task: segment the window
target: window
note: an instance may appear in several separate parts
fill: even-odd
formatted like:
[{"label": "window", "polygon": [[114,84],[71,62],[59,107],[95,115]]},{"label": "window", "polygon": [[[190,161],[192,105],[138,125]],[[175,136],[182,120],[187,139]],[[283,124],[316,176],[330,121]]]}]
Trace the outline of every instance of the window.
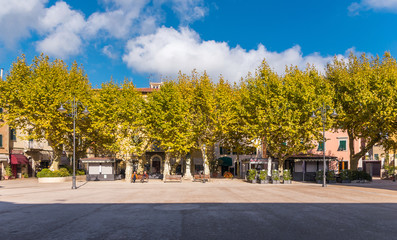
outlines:
[{"label": "window", "polygon": [[319,142],[318,148],[317,151],[324,151],[325,150],[324,146],[324,142]]},{"label": "window", "polygon": [[10,140],[15,141],[17,140],[16,135],[16,130],[14,129],[10,129]]},{"label": "window", "polygon": [[346,140],[340,140],[339,143],[338,151],[346,151],[347,147],[346,149]]},{"label": "window", "polygon": [[3,137],[4,136],[0,135],[0,147],[3,147]]},{"label": "window", "polygon": [[375,160],[379,160],[379,154],[374,154],[374,158]]},{"label": "window", "polygon": [[230,155],[230,149],[225,147],[221,147],[219,148],[220,150],[220,155]]}]

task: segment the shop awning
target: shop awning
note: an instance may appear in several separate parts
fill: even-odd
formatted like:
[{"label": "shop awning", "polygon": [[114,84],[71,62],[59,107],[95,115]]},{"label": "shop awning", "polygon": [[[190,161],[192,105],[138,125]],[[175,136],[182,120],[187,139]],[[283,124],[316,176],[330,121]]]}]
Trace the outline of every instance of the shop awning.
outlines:
[{"label": "shop awning", "polygon": [[115,161],[115,159],[109,158],[101,158],[97,157],[99,158],[82,158],[80,159],[82,163],[114,163]]},{"label": "shop awning", "polygon": [[25,155],[21,154],[11,154],[11,164],[28,164],[29,162],[29,161]]},{"label": "shop awning", "polygon": [[0,162],[5,161],[3,162],[8,162],[9,156],[8,158],[8,154],[0,154]]},{"label": "shop awning", "polygon": [[228,157],[220,157],[222,158],[218,158],[219,165],[222,166],[232,166],[233,164],[232,158]]},{"label": "shop awning", "polygon": [[[319,154],[296,154],[298,155],[294,155],[288,158],[287,160],[292,160],[296,162],[305,161],[323,161],[323,155]],[[326,161],[337,161],[337,157],[336,156],[332,156],[326,155],[325,158]]]}]

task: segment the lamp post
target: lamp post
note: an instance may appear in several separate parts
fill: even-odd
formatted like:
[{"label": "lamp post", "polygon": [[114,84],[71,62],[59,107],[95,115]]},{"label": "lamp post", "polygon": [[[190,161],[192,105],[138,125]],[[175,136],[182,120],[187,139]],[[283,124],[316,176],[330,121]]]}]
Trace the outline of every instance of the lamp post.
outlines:
[{"label": "lamp post", "polygon": [[316,118],[315,112],[316,112],[320,111],[321,115],[321,118],[323,126],[323,182],[322,187],[326,187],[326,169],[325,150],[325,140],[326,142],[325,133],[325,126],[326,122],[327,110],[333,110],[333,113],[329,116],[334,117],[338,116],[335,110],[336,109],[332,109],[323,102],[323,106],[312,112],[312,114],[311,118]]},{"label": "lamp post", "polygon": [[[81,102],[77,101],[76,100],[74,95],[73,100],[73,101],[67,100],[64,104],[70,104],[72,109],[72,111],[70,114],[70,115],[73,119],[73,170],[72,185],[72,189],[76,189],[76,182],[75,155],[75,124],[78,113],[77,114],[78,106],[80,105],[84,107],[86,109],[82,112],[86,117],[89,113],[89,111],[88,111],[86,106],[84,106]],[[59,112],[64,113],[68,111],[63,107],[63,105],[62,103],[60,107],[58,110]]]}]

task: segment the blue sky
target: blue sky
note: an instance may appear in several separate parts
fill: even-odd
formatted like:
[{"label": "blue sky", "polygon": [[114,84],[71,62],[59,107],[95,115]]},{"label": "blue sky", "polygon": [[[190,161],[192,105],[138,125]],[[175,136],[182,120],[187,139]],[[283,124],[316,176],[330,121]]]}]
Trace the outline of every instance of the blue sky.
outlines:
[{"label": "blue sky", "polygon": [[215,82],[221,74],[229,81],[238,81],[249,72],[254,72],[264,58],[274,70],[281,74],[286,65],[296,65],[303,69],[307,63],[313,64],[321,71],[333,56],[344,57],[351,51],[357,54],[364,52],[374,55],[390,51],[393,56],[397,56],[397,34],[395,30],[397,21],[397,0],[358,0],[354,1],[342,0],[308,0],[304,1],[282,0],[206,0],[71,0],[67,1],[45,0],[0,0],[0,67],[8,72],[13,61],[23,53],[29,61],[35,56],[43,52],[53,58],[61,58],[69,64],[73,61],[82,64],[93,86],[97,87],[103,82],[109,81],[112,76],[115,81],[120,82],[125,78],[131,79],[137,87],[148,87],[150,81],[158,81],[162,78],[174,78],[180,70],[185,73],[190,73],[194,68],[201,72],[206,70]]}]

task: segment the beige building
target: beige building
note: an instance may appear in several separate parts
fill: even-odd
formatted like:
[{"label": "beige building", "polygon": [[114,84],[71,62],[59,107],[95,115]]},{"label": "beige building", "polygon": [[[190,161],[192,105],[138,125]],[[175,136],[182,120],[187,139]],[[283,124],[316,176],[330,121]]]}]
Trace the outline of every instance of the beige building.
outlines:
[{"label": "beige building", "polygon": [[[9,160],[9,152],[10,148],[9,143],[9,129],[8,125],[2,125],[4,126],[0,126],[0,180],[2,179],[5,173],[5,168],[8,164]],[[1,121],[0,120],[0,124],[2,124],[5,122]],[[0,111],[2,111],[2,108],[0,108]]]}]

